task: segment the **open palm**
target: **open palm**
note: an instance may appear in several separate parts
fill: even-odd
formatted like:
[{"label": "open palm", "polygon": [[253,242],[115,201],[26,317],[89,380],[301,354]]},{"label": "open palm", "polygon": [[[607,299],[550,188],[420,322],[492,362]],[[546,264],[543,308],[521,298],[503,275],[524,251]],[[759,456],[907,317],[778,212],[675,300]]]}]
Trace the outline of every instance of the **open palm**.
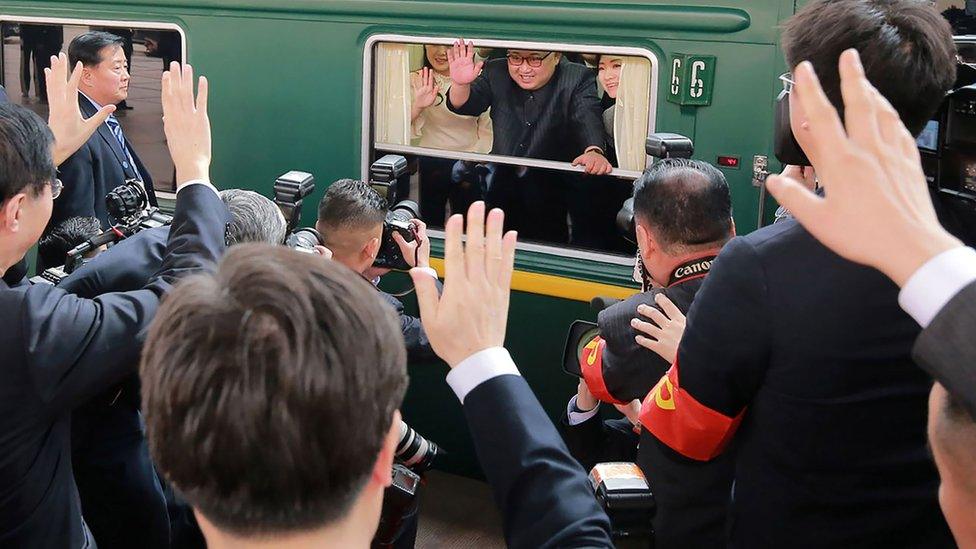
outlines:
[{"label": "open palm", "polygon": [[484,62],[475,62],[474,57],[475,49],[472,42],[465,43],[462,38],[454,43],[453,48],[448,50],[448,56],[451,80],[454,84],[463,85],[469,84],[477,78],[481,71]]}]

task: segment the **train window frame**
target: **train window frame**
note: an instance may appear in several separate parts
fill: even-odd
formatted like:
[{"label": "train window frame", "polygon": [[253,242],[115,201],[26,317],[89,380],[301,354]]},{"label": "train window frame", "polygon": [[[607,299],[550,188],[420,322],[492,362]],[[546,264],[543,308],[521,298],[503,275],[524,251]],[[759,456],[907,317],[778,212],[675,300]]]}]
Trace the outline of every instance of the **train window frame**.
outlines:
[{"label": "train window frame", "polygon": [[[181,64],[186,64],[188,51],[187,46],[187,34],[184,28],[175,23],[136,20],[75,18],[69,17],[27,16],[0,12],[0,26],[9,23],[22,23],[55,24],[66,26],[113,27],[119,27],[152,30],[176,31],[180,35],[181,51]],[[157,197],[175,200],[175,192],[156,189]],[[0,59],[0,70],[5,70],[2,59]],[[66,47],[62,50],[67,52]]]},{"label": "train window frame", "polygon": [[[416,45],[433,44],[452,45],[457,38],[417,35],[391,34],[375,34],[368,37],[364,45],[363,60],[361,178],[368,178],[370,159],[376,151],[389,153],[483,162],[494,162],[504,164],[579,173],[584,169],[566,162],[499,155],[462,152],[407,145],[375,142],[374,108],[375,104],[374,79],[375,50],[380,43],[396,43]],[[651,64],[651,80],[648,90],[648,136],[656,131],[660,66],[660,58],[651,50],[644,47],[602,45],[516,40],[469,38],[475,47],[506,48],[584,53],[614,54],[646,58]],[[579,259],[583,259],[619,265],[633,265],[633,257],[607,252],[574,248],[567,245],[519,242],[516,249]],[[633,181],[640,177],[642,172],[614,168],[610,175]],[[443,230],[430,229],[429,233],[432,237],[443,238]],[[653,160],[648,156],[648,165]]]}]

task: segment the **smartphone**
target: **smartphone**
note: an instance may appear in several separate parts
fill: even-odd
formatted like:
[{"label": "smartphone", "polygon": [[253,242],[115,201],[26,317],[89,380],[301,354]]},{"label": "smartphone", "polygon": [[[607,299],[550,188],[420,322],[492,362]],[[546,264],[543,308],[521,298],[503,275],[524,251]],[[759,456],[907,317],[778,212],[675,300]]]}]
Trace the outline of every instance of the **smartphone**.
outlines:
[{"label": "smartphone", "polygon": [[598,325],[594,323],[580,320],[575,320],[571,326],[568,333],[563,357],[563,371],[570,375],[577,377],[582,378],[581,363],[582,352],[586,345],[596,337],[600,335],[600,331]]}]

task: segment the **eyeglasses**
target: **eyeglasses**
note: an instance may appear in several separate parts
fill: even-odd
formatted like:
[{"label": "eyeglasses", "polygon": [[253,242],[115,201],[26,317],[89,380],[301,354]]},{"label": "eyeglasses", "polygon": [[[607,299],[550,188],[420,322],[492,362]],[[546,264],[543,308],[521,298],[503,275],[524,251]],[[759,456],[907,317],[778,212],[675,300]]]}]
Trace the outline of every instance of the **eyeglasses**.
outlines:
[{"label": "eyeglasses", "polygon": [[783,89],[787,94],[791,94],[792,90],[795,85],[794,81],[791,73],[787,72],[779,76],[779,80],[783,83]]},{"label": "eyeglasses", "polygon": [[525,61],[531,68],[538,68],[542,66],[544,60],[554,53],[550,52],[541,57],[524,57],[518,54],[508,53],[507,56],[508,63],[513,66],[521,66]]},{"label": "eyeglasses", "polygon": [[57,199],[60,195],[63,188],[63,184],[60,179],[55,178],[50,181],[52,199]]}]

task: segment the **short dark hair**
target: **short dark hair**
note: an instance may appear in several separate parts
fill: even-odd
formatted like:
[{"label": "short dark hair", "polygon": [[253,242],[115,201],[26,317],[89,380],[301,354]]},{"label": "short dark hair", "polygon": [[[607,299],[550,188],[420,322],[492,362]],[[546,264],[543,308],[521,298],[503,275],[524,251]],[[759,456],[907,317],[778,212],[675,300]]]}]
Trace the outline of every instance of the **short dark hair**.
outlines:
[{"label": "short dark hair", "polygon": [[149,331],[140,370],[149,444],[156,465],[186,499],[221,530],[244,536],[281,534],[318,528],[343,517],[367,482],[407,386],[406,354],[396,315],[367,281],[336,262],[273,245],[248,243],[230,248],[215,273],[190,277],[175,288],[162,305]]},{"label": "short dark hair", "polygon": [[950,25],[927,0],[817,0],[807,5],[785,23],[782,38],[784,54],[790,69],[805,60],[811,62],[828,97],[842,115],[843,109],[838,63],[841,52],[854,47],[859,51],[868,79],[894,107],[911,133],[917,135],[936,111],[955,80],[956,67],[955,50]]},{"label": "short dark hair", "polygon": [[23,107],[10,103],[0,103],[0,204],[27,188],[35,197],[43,192],[43,187],[54,179],[56,172],[52,157],[53,136],[48,126],[38,115]]},{"label": "short dark hair", "polygon": [[[69,63],[73,68],[80,60],[86,68],[95,66],[102,62],[101,51],[108,46],[122,47],[124,43],[124,39],[117,35],[102,31],[89,31],[74,38],[69,45],[68,51]],[[126,61],[131,63],[131,59]]]},{"label": "short dark hair", "polygon": [[76,216],[66,219],[46,232],[38,243],[38,254],[42,264],[50,267],[63,265],[69,251],[90,238],[97,235],[101,232],[101,223],[96,217]]},{"label": "short dark hair", "polygon": [[635,218],[648,225],[666,253],[676,254],[724,244],[731,236],[732,231],[730,190],[724,175],[712,165],[698,160],[669,158],[658,161],[635,181],[633,194]]},{"label": "short dark hair", "polygon": [[340,179],[331,184],[327,189],[318,206],[318,216],[317,223],[322,223],[327,231],[343,228],[363,229],[371,227],[384,221],[388,205],[386,200],[366,183],[351,179]]}]

